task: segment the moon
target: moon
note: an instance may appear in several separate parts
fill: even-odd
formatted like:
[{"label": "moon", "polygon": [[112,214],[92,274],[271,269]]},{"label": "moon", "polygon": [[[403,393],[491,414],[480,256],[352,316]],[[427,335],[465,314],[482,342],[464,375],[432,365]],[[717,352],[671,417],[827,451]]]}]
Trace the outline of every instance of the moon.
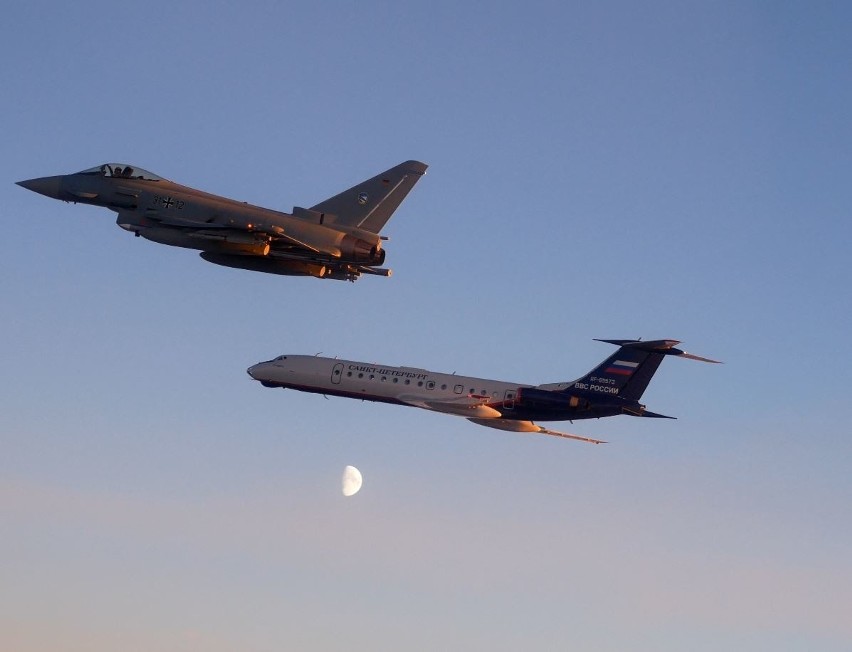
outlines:
[{"label": "moon", "polygon": [[362,476],[360,472],[356,467],[347,465],[344,470],[342,477],[342,492],[344,496],[349,497],[355,495],[361,489],[362,483]]}]

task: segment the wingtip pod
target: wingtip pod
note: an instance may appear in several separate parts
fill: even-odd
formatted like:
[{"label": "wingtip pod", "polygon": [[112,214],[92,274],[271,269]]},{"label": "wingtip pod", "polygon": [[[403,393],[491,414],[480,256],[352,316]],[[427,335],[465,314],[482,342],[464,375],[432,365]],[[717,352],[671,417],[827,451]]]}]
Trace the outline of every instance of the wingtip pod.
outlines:
[{"label": "wingtip pod", "polygon": [[721,361],[716,360],[691,354],[675,347],[682,342],[670,339],[662,340],[652,340],[648,341],[636,340],[621,340],[599,339],[594,340],[626,348],[658,353],[665,355],[672,355],[694,360],[716,364],[721,364]]}]

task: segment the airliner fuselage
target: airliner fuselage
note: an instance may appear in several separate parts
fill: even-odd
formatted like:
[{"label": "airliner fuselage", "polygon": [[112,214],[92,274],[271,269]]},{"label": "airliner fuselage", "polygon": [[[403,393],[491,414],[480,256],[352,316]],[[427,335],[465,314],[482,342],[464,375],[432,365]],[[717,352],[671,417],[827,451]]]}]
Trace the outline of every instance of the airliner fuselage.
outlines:
[{"label": "airliner fuselage", "polygon": [[269,387],[281,387],[322,394],[434,409],[433,405],[441,404],[441,411],[447,411],[455,405],[458,414],[470,417],[499,417],[502,411],[518,411],[516,403],[517,391],[523,384],[434,372],[419,368],[392,366],[315,356],[286,355],[255,365],[247,371],[250,375]]},{"label": "airliner fuselage", "polygon": [[386,365],[315,356],[285,355],[254,365],[247,370],[250,376],[265,386],[287,388],[307,392],[416,407],[464,417],[477,424],[508,431],[541,433],[600,443],[600,441],[547,429],[532,421],[556,421],[598,418],[621,414],[646,417],[664,416],[646,410],[639,399],[665,356],[672,355],[713,362],[674,348],[678,341],[603,340],[620,348],[586,375],[569,382],[533,385],[430,371],[422,368]]}]

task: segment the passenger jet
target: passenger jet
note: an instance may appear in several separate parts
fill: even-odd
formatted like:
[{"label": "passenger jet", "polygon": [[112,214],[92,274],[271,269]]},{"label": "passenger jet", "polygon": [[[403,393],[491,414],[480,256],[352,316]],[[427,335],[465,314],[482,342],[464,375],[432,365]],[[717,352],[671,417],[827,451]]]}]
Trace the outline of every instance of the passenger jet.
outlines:
[{"label": "passenger jet", "polygon": [[211,194],[175,183],[133,165],[108,163],[73,174],[38,178],[17,182],[20,186],[51,198],[105,207],[118,213],[117,225],[126,230],[156,243],[199,250],[203,259],[218,265],[282,275],[296,275],[354,281],[363,273],[390,277],[391,269],[382,268],[385,258],[380,232],[400,204],[427,169],[427,165],[417,161],[407,161],[309,208],[294,207],[292,215]]},{"label": "passenger jet", "polygon": [[712,363],[717,361],[690,354],[674,347],[681,342],[674,340],[641,341],[637,340],[596,340],[619,346],[617,350],[589,373],[571,382],[531,385],[434,372],[419,368],[390,366],[315,356],[285,355],[252,366],[246,372],[265,386],[415,407],[463,417],[476,424],[507,431],[545,434],[599,444],[604,441],[548,429],[535,421],[560,421],[607,417],[623,414],[638,417],[673,418],[649,411],[639,401],[654,374],[665,356],[675,356]]}]

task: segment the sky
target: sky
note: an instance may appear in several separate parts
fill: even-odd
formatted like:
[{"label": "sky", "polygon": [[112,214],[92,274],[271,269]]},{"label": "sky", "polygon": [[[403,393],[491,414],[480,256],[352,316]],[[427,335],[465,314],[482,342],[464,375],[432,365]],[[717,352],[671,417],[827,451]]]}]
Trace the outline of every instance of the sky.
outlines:
[{"label": "sky", "polygon": [[[0,241],[0,650],[52,651],[399,650],[852,650],[852,441],[849,436],[852,202],[852,8],[845,2],[532,2],[520,3],[30,2],[7,7],[0,29],[0,210],[4,236]],[[157,245],[123,232],[107,209],[57,202],[14,185],[17,180],[73,172],[111,161],[133,164],[189,186],[276,209],[310,206],[408,158],[431,167],[386,227],[389,278],[365,277],[354,283],[266,275],[208,265],[193,251]],[[261,387],[244,373],[248,366],[284,353],[333,356],[532,384],[572,380],[588,371],[613,350],[592,338],[679,338],[687,351],[725,361],[719,366],[667,358],[643,398],[649,409],[679,417],[675,422],[624,417],[552,426],[610,442],[604,446],[490,430],[444,414]],[[343,498],[339,479],[346,464],[362,470],[363,489]]]}]

